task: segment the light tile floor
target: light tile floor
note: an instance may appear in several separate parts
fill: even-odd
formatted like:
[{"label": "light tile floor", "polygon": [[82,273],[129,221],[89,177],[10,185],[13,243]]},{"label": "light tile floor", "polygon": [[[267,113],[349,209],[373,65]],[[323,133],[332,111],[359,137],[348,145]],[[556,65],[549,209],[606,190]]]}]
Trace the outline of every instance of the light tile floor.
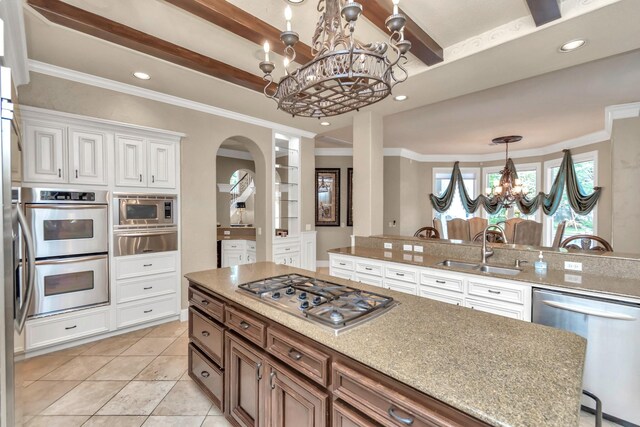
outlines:
[{"label": "light tile floor", "polygon": [[[16,364],[16,418],[18,426],[27,427],[174,427],[227,427],[231,426],[187,374],[187,352],[188,338],[187,323],[176,321],[25,360]],[[595,425],[594,416],[582,411],[579,427],[591,427]],[[615,427],[619,425],[605,420],[602,427]]]},{"label": "light tile floor", "polygon": [[25,360],[16,364],[16,420],[19,427],[97,427],[101,426],[118,427],[226,427],[231,426],[187,374],[187,350],[188,340],[187,323],[176,321]]}]

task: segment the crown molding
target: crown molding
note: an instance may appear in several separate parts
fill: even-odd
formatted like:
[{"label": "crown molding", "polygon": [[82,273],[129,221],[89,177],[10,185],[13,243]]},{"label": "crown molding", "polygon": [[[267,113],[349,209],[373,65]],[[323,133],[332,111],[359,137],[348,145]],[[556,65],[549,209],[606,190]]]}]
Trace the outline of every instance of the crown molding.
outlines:
[{"label": "crown molding", "polygon": [[218,148],[217,156],[232,158],[244,160],[253,161],[252,155],[248,152],[223,148]]},{"label": "crown molding", "polygon": [[2,0],[0,3],[0,18],[3,22],[5,28],[4,33],[4,54],[6,62],[3,65],[11,68],[13,81],[16,87],[29,83],[30,79],[28,65],[26,36],[22,4],[22,0]]},{"label": "crown molding", "polygon": [[151,100],[208,114],[231,119],[250,124],[271,129],[288,134],[308,138],[314,138],[316,133],[311,132],[236,112],[211,105],[152,90],[81,72],[30,59],[28,65],[30,71],[105,89],[114,91]]}]

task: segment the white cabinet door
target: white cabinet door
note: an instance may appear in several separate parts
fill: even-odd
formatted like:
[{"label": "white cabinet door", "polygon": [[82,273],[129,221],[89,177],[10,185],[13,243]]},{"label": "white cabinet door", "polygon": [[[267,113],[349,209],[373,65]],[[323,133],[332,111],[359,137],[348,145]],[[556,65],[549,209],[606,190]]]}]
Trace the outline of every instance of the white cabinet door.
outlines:
[{"label": "white cabinet door", "polygon": [[65,148],[66,130],[64,127],[60,127],[36,124],[27,124],[25,128],[24,159],[24,180],[30,182],[50,182],[54,183],[67,182],[67,173],[65,159]]},{"label": "white cabinet door", "polygon": [[478,300],[467,298],[464,302],[465,307],[497,315],[520,320],[527,320],[524,307],[513,304],[498,302],[500,301],[490,301]]},{"label": "white cabinet door", "polygon": [[222,263],[222,267],[228,267],[232,266],[241,265],[245,263],[243,260],[245,259],[244,252],[245,251],[223,250]]},{"label": "white cabinet door", "polygon": [[385,279],[385,285],[388,289],[409,294],[413,295],[417,295],[418,291],[417,290],[418,287],[417,284],[409,283],[395,280]]},{"label": "white cabinet door", "polygon": [[70,129],[70,173],[69,182],[73,183],[103,185],[107,185],[105,161],[106,163],[106,135],[99,132],[92,132],[74,129]]},{"label": "white cabinet door", "polygon": [[149,187],[164,188],[175,188],[176,184],[176,159],[175,144],[156,141],[150,141],[148,144],[149,158],[148,165],[149,169],[148,184]]},{"label": "white cabinet door", "polygon": [[247,264],[256,262],[256,252],[252,250],[247,250],[247,254],[246,261]]},{"label": "white cabinet door", "polygon": [[141,138],[120,135],[116,135],[116,148],[117,152],[116,163],[116,185],[122,186],[147,187],[146,161],[146,142]]}]

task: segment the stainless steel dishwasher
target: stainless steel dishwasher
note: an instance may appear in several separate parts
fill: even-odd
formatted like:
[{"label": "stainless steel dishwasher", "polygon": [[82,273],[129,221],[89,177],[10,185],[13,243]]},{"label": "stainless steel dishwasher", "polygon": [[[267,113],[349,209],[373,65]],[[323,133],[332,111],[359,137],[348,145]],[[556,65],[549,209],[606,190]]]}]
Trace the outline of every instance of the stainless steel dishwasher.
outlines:
[{"label": "stainless steel dishwasher", "polygon": [[[583,380],[583,389],[592,393],[602,401],[602,408],[605,418],[640,425],[640,305],[539,289],[534,288],[532,322],[571,331],[587,339],[587,349],[585,370]],[[589,399],[583,398],[583,405],[594,410],[594,403]]]}]

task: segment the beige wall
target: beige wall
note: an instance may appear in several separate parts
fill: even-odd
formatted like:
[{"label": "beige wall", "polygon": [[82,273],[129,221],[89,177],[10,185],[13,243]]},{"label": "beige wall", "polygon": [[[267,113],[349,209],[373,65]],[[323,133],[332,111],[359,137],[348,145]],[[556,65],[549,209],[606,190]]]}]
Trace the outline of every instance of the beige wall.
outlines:
[{"label": "beige wall", "polygon": [[[221,183],[225,184],[229,184],[231,176],[235,171],[242,169],[251,171],[255,173],[255,163],[249,160],[226,157],[221,156],[217,156],[216,161],[216,184]],[[228,192],[223,193],[215,185],[216,196],[217,223],[222,227],[230,227],[230,207],[231,196]],[[247,206],[247,210],[243,215],[243,223],[248,224],[252,224],[255,218],[254,201],[248,201]],[[238,218],[234,216],[236,222]]]},{"label": "beige wall", "polygon": [[[22,104],[55,110],[187,133],[181,144],[181,239],[182,273],[214,268],[216,263],[216,192],[212,183],[216,183],[216,157],[219,146],[227,138],[240,136],[247,144],[255,162],[257,180],[256,211],[272,212],[272,130],[183,108],[39,74],[31,73],[31,84],[21,87],[20,100]],[[271,215],[257,215],[256,226],[262,228],[262,234],[257,236],[258,260],[271,259]],[[182,306],[187,307],[186,282],[183,278]]]},{"label": "beige wall", "polygon": [[301,151],[300,155],[301,163],[300,185],[301,199],[301,231],[311,231],[315,230],[315,184],[314,180],[315,176],[315,141],[307,138],[302,138],[301,145]]},{"label": "beige wall", "polygon": [[613,149],[612,160],[613,175],[611,188],[615,202],[612,209],[612,245],[617,252],[640,253],[640,198],[637,194],[637,188],[640,181],[640,118],[636,117],[614,121],[612,132]]},{"label": "beige wall", "polygon": [[[340,168],[340,221],[341,225],[338,227],[330,227],[324,226],[316,228],[317,234],[317,260],[329,260],[327,250],[335,248],[350,246],[353,227],[346,227],[347,215],[347,188],[348,168],[352,167],[353,161],[351,156],[315,156],[315,168]],[[315,213],[315,199],[312,204]],[[313,220],[315,224],[315,215]],[[315,186],[313,191],[315,194]]]}]

